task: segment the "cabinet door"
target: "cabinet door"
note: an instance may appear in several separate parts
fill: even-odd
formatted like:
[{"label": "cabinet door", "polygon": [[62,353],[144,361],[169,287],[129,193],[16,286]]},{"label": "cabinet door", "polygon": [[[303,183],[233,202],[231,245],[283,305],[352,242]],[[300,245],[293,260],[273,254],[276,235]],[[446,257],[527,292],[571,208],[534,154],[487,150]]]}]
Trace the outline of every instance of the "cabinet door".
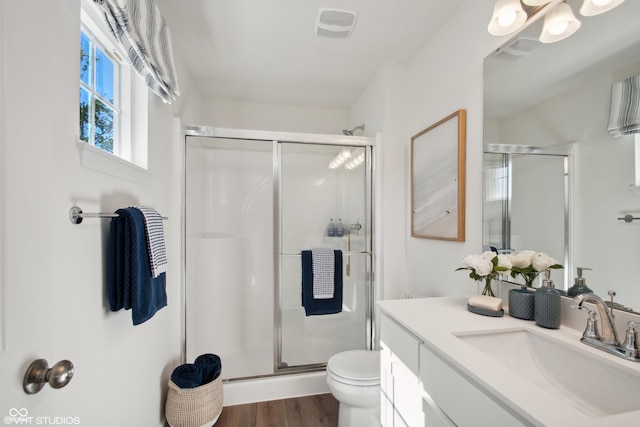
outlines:
[{"label": "cabinet door", "polygon": [[400,360],[417,376],[419,372],[419,348],[421,341],[391,318],[383,314],[381,318],[381,333],[380,344],[383,349],[388,349],[396,358]]},{"label": "cabinet door", "polygon": [[425,346],[420,345],[420,376],[426,393],[432,398],[435,403],[458,427],[501,427],[512,427],[524,425],[515,413],[511,413],[503,404],[474,384]]},{"label": "cabinet door", "polygon": [[[393,405],[395,410],[405,423],[410,426],[420,426],[424,424],[424,415],[422,411],[422,399],[423,393],[419,381],[418,376],[411,370],[400,360],[396,360],[391,363],[391,371],[393,383]],[[398,424],[398,417],[394,417],[394,427],[405,425],[403,424]]]},{"label": "cabinet door", "polygon": [[423,399],[424,427],[456,427],[456,425],[437,405],[427,394]]},{"label": "cabinet door", "polygon": [[391,368],[392,358],[391,351],[387,348],[381,348],[381,406],[381,423],[382,427],[394,427],[393,417],[394,415],[393,400],[393,378],[391,374]]},{"label": "cabinet door", "polygon": [[419,351],[420,341],[412,334],[387,316],[383,315],[381,321],[381,420],[383,427],[390,427],[419,426],[424,424],[421,399],[423,394],[421,390],[418,376],[419,372]]}]

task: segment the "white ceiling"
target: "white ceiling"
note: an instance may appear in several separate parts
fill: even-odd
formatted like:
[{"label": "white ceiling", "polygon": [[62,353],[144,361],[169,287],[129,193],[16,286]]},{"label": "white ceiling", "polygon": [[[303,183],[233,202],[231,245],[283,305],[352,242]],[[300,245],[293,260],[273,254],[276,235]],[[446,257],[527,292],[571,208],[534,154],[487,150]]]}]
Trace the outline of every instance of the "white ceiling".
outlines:
[{"label": "white ceiling", "polygon": [[[454,13],[465,0],[156,0],[172,32],[175,55],[185,61],[201,93],[205,97],[278,104],[344,109],[349,108],[385,62],[408,63],[445,21]],[[351,37],[344,39],[325,38],[314,35],[314,25],[319,8],[333,8],[358,12],[357,22]],[[492,11],[487,9],[487,16],[477,18],[489,20]]]}]

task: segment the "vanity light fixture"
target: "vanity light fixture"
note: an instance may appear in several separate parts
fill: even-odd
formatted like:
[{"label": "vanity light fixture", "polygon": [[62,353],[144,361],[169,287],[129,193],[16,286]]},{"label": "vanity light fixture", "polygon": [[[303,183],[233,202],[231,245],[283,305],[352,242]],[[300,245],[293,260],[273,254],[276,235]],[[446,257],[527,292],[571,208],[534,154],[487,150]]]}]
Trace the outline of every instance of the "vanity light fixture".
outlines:
[{"label": "vanity light fixture", "polygon": [[488,32],[493,35],[498,36],[505,35],[514,32],[523,26],[527,19],[527,15],[523,9],[520,0],[496,0],[491,20],[488,26]]},{"label": "vanity light fixture", "polygon": [[621,4],[625,0],[585,0],[580,9],[580,14],[584,16],[594,16],[608,11],[612,9]]},{"label": "vanity light fixture", "polygon": [[[530,8],[542,9],[544,5],[550,4],[552,0],[496,0],[491,21],[488,27],[489,33],[496,36],[505,35],[516,31],[522,27],[528,18],[528,13]],[[542,32],[539,39],[542,43],[551,43],[562,40],[570,36],[580,28],[581,24],[574,14],[570,5],[563,0],[546,14]],[[616,7],[626,0],[584,0],[579,13],[584,16],[595,16],[606,12]],[[527,12],[523,9],[522,4],[526,5]]]},{"label": "vanity light fixture", "polygon": [[578,30],[581,25],[580,21],[575,16],[571,8],[566,2],[561,2],[545,16],[543,28],[539,39],[543,43],[551,43],[559,41],[568,37]]}]

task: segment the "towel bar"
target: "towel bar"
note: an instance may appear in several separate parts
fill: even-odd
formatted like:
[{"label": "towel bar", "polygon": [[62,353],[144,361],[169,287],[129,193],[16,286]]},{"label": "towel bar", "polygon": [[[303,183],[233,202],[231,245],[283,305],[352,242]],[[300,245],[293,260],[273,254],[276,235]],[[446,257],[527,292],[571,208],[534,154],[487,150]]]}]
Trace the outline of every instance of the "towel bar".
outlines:
[{"label": "towel bar", "polygon": [[[81,224],[84,218],[114,218],[120,216],[116,213],[84,213],[81,208],[77,206],[70,207],[69,216],[70,222],[73,224]],[[168,220],[168,217],[163,216],[162,219],[164,220]]]},{"label": "towel bar", "polygon": [[635,220],[640,220],[640,218],[632,216],[633,215],[628,214],[623,217],[619,218],[616,219],[621,220],[623,220],[628,223],[630,223],[634,221]]}]

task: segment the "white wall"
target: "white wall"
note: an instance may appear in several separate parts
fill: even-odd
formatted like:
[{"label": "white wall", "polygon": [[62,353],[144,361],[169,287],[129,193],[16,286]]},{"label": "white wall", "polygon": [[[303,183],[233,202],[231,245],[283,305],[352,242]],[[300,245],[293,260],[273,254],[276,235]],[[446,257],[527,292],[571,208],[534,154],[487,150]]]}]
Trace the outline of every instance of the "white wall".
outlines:
[{"label": "white wall", "polygon": [[[2,270],[1,283],[6,347],[0,354],[0,416],[8,416],[11,408],[26,408],[32,417],[78,417],[84,426],[150,426],[163,424],[163,404],[167,380],[180,355],[180,208],[179,179],[181,149],[176,143],[174,109],[183,108],[185,116],[196,110],[190,103],[198,101],[190,93],[188,82],[181,80],[184,98],[171,108],[154,95],[149,95],[149,175],[143,182],[129,181],[81,167],[76,143],[78,131],[78,48],[80,21],[80,0],[6,0],[1,3],[4,10],[0,26],[6,47],[0,68],[4,70],[2,146]],[[86,212],[109,211],[134,203],[150,205],[171,218],[165,224],[169,263],[167,279],[168,305],[147,322],[139,326],[132,326],[131,311],[109,312],[105,292],[104,273],[107,220],[89,219],[80,225],[72,225],[68,219],[69,207],[78,203]],[[37,395],[26,395],[21,388],[26,367],[36,358],[46,358],[50,365],[67,358],[75,364],[75,376],[66,388],[55,390],[47,386]]]},{"label": "white wall", "polygon": [[225,128],[250,129],[261,130],[329,134],[342,134],[342,129],[351,129],[356,126],[349,121],[349,114],[347,110],[280,105],[218,99],[208,99],[204,101],[201,123],[188,123],[186,124],[204,125]]},{"label": "white wall", "polygon": [[[408,74],[408,131],[405,141],[405,151],[409,157],[410,137],[459,109],[467,109],[466,226],[466,242],[452,242],[410,238],[410,220],[403,234],[407,236],[408,276],[408,285],[411,290],[427,292],[434,296],[465,295],[477,290],[465,272],[454,272],[466,255],[482,251],[482,178],[483,58],[505,41],[508,37],[494,37],[488,34],[486,27],[491,17],[493,0],[467,0],[453,16],[410,63]],[[405,218],[410,218],[410,188],[405,185]]]},{"label": "white wall", "polygon": [[407,163],[405,142],[406,137],[407,97],[407,65],[387,63],[377,73],[351,108],[352,123],[365,123],[365,134],[373,136],[380,133],[375,150],[376,181],[375,186],[375,214],[376,293],[378,299],[402,298],[408,290],[407,281],[406,237],[404,233],[406,222],[404,207]]}]

